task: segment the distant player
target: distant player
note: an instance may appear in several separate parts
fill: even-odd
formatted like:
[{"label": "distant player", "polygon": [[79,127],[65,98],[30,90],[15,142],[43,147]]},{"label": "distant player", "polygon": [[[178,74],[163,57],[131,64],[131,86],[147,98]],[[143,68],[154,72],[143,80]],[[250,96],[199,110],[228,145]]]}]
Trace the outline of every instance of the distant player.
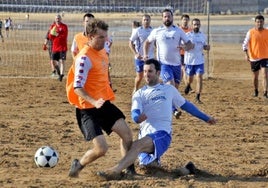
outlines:
[{"label": "distant player", "polygon": [[194,48],[190,50],[185,52],[184,62],[185,64],[185,72],[187,76],[187,84],[185,88],[185,94],[189,93],[191,88],[191,84],[193,81],[194,75],[196,79],[196,97],[195,101],[198,103],[203,103],[200,99],[202,88],[204,69],[205,57],[204,59],[203,51],[206,50],[210,50],[210,46],[211,45],[207,44],[207,40],[206,35],[202,32],[200,30],[201,25],[201,21],[197,18],[192,19],[192,31],[187,33],[186,34],[189,40],[194,44]]},{"label": "distant player", "polygon": [[[190,32],[192,29],[190,25],[189,26],[190,16],[187,14],[183,14],[181,17],[181,24],[178,24],[178,28],[179,27],[186,33]],[[185,70],[184,55],[185,51],[181,48],[180,50],[181,58],[181,76],[183,80],[185,85],[187,85],[187,80]],[[192,90],[191,87],[190,90]]]},{"label": "distant player", "polygon": [[[146,14],[142,16],[142,26],[141,26],[136,29],[134,29],[129,40],[129,46],[134,56],[135,69],[136,73],[136,77],[135,77],[133,93],[137,91],[143,78],[143,67],[144,63],[143,56],[143,45],[145,41],[153,29],[150,24],[151,24],[151,19],[150,15]],[[152,44],[151,46],[150,44],[149,54],[149,58],[153,58],[154,56],[154,44]]]},{"label": "distant player", "polygon": [[55,18],[55,23],[50,26],[49,33],[49,39],[53,41],[52,50],[52,56],[54,65],[56,66],[57,63],[59,63],[60,74],[59,75],[59,81],[63,81],[62,80],[64,76],[65,64],[67,52],[67,43],[68,33],[68,29],[67,25],[62,22],[62,20],[61,15],[56,15]]},{"label": "distant player", "polygon": [[268,99],[268,93],[267,95],[268,87],[268,29],[264,28],[264,16],[258,14],[255,18],[255,27],[249,30],[247,33],[243,43],[242,48],[246,55],[246,60],[250,63],[251,69],[253,73],[253,77],[254,93],[254,97],[257,97],[259,93],[258,87],[259,83],[259,72],[261,72],[263,80],[263,96]]},{"label": "distant player", "polygon": [[89,39],[88,38],[86,35],[85,30],[86,25],[89,21],[90,19],[94,18],[94,15],[90,13],[86,13],[83,17],[83,25],[84,27],[82,32],[77,33],[74,37],[71,48],[71,51],[73,59],[75,58],[75,57],[82,49],[87,43]]}]

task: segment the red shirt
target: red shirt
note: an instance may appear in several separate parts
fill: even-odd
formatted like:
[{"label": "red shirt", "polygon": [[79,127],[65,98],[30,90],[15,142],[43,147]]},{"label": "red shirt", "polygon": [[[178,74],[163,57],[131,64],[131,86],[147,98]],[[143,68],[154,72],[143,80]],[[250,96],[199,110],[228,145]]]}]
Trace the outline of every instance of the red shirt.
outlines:
[{"label": "red shirt", "polygon": [[58,24],[58,25],[55,23],[51,25],[49,29],[49,39],[51,39],[53,41],[52,52],[63,52],[67,51],[67,45],[68,29],[67,25],[63,23]]}]

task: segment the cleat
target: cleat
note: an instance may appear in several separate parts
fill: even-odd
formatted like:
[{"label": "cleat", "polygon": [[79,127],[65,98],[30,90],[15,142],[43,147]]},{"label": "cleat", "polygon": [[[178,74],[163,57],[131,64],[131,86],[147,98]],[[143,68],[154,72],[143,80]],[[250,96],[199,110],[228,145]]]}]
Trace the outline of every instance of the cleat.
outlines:
[{"label": "cleat", "polygon": [[100,171],[96,173],[96,175],[102,178],[103,178],[108,181],[113,180],[119,180],[123,178],[121,177],[123,177],[121,173],[111,173],[111,174],[101,171]]},{"label": "cleat", "polygon": [[71,165],[71,167],[69,173],[69,177],[77,178],[78,177],[81,170],[82,170],[84,166],[81,165],[78,159],[74,159]]},{"label": "cleat", "polygon": [[196,169],[195,165],[191,162],[188,162],[185,167],[185,168],[189,170],[190,174],[196,174]]},{"label": "cleat", "polygon": [[174,117],[177,119],[179,119],[182,113],[183,112],[175,110],[173,113]]},{"label": "cleat", "polygon": [[253,95],[253,97],[258,97],[258,90],[256,88],[255,91]]},{"label": "cleat", "polygon": [[203,102],[199,99],[195,99],[195,102],[199,104],[203,104]]},{"label": "cleat", "polygon": [[124,173],[128,175],[133,175],[137,174],[135,170],[135,167],[133,163],[132,165],[131,165],[125,169]]},{"label": "cleat", "polygon": [[187,85],[184,91],[186,95],[189,94],[190,91],[192,90],[190,85]]},{"label": "cleat", "polygon": [[63,74],[58,76],[60,77],[58,78],[60,82],[63,80],[64,75]]}]

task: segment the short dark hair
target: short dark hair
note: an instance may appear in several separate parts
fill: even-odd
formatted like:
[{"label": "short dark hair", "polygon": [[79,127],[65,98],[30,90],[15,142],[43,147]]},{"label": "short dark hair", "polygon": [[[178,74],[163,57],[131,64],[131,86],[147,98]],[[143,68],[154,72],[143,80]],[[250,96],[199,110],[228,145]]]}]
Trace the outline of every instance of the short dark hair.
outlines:
[{"label": "short dark hair", "polygon": [[149,59],[145,61],[144,64],[147,65],[154,64],[156,71],[160,71],[161,70],[161,66],[158,60],[154,59]]},{"label": "short dark hair", "polygon": [[108,26],[109,28],[108,24],[103,21],[99,19],[98,19],[93,18],[88,21],[90,22],[87,22],[86,29],[86,34],[96,34],[99,28],[100,29],[101,29],[105,31],[108,31]]},{"label": "short dark hair", "polygon": [[170,12],[171,16],[173,16],[173,12],[169,9],[165,9],[162,11],[162,15],[163,17],[163,13],[166,12]]},{"label": "short dark hair", "polygon": [[83,17],[83,19],[84,21],[86,17],[93,18],[95,18],[93,14],[89,13],[86,13]]},{"label": "short dark hair", "polygon": [[192,23],[195,21],[201,23],[200,19],[196,18],[194,18],[193,20],[192,18]]},{"label": "short dark hair", "polygon": [[255,17],[255,21],[258,20],[264,20],[264,16],[262,15],[258,15]]},{"label": "short dark hair", "polygon": [[190,16],[187,14],[183,14],[181,17],[181,19],[185,18],[190,19]]}]

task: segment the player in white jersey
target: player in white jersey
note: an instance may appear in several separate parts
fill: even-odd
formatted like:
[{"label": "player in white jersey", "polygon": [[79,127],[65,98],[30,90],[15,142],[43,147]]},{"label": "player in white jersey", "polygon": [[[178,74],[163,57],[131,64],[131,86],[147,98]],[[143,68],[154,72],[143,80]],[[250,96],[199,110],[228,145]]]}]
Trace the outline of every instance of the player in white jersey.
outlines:
[{"label": "player in white jersey", "polygon": [[191,86],[192,81],[193,83],[194,74],[196,77],[196,102],[201,103],[200,96],[202,89],[202,85],[204,70],[204,66],[205,60],[203,52],[203,50],[210,50],[210,46],[207,43],[207,39],[205,35],[205,34],[200,31],[201,23],[199,19],[195,17],[192,21],[192,31],[186,34],[193,44],[195,45],[193,49],[190,50],[185,52],[184,62],[185,64],[185,70],[187,77],[187,84],[185,90],[185,94],[189,93]]},{"label": "player in white jersey", "polygon": [[[162,13],[163,25],[153,30],[146,40],[144,44],[144,53],[145,59],[148,59],[149,45],[155,43],[157,50],[156,59],[160,61],[161,65],[161,74],[160,76],[164,83],[170,84],[174,86],[178,89],[180,83],[181,77],[181,63],[180,48],[183,48],[184,50],[188,50],[193,48],[193,44],[191,42],[187,37],[184,31],[173,24],[173,14],[171,10],[165,9]],[[176,118],[179,118],[180,114],[174,107],[173,112]],[[181,43],[183,41],[185,45],[182,46]]]},{"label": "player in white jersey", "polygon": [[[132,34],[129,40],[129,45],[130,49],[134,55],[135,58],[134,59],[135,63],[136,75],[134,83],[134,88],[133,93],[138,89],[143,77],[143,67],[144,63],[143,56],[143,45],[145,41],[151,32],[152,31],[152,27],[150,26],[151,20],[151,19],[150,15],[146,14],[142,16],[142,26],[138,27],[137,29],[133,30]],[[154,56],[154,44],[150,45],[148,54],[149,58],[153,58]]]},{"label": "player in white jersey", "polygon": [[[183,98],[177,89],[171,85],[160,83],[159,79],[160,71],[160,63],[154,59],[145,60],[144,69],[144,78],[147,85],[136,91],[132,98],[132,109],[131,113],[133,121],[140,125],[139,138],[132,144],[131,148],[123,159],[116,165],[105,172],[98,172],[99,175],[107,179],[118,178],[118,177],[122,170],[126,168],[135,161],[138,156],[139,159],[139,164],[145,166],[145,167],[152,164],[156,164],[160,165],[160,159],[170,146],[172,137],[172,106],[182,109],[194,116],[210,124],[214,124],[216,123],[215,119],[200,111],[195,105]],[[194,164],[188,165],[186,166],[187,174],[194,173]]]}]

